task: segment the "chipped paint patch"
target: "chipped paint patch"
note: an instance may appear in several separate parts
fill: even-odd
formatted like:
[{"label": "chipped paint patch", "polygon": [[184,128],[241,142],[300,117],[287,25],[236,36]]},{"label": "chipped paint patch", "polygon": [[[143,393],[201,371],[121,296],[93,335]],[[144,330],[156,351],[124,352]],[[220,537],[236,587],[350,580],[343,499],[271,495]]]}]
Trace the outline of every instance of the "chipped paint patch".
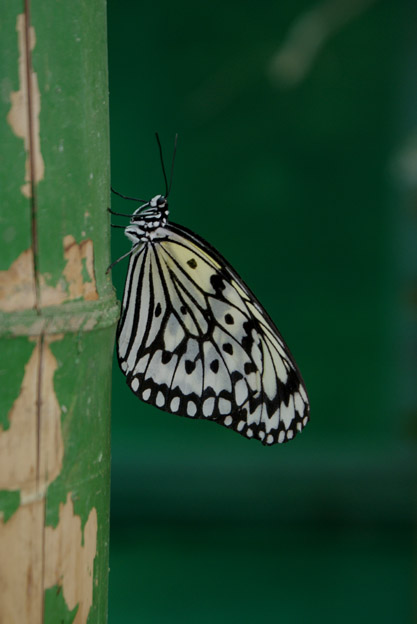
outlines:
[{"label": "chipped paint patch", "polygon": [[[24,140],[24,146],[27,154],[25,168],[25,183],[21,187],[21,192],[25,197],[30,198],[32,193],[31,178],[30,133],[28,121],[28,113],[29,105],[28,100],[27,57],[25,32],[26,26],[26,17],[24,13],[17,16],[16,28],[18,35],[18,42],[19,58],[18,62],[19,90],[10,94],[11,108],[7,117],[7,121],[16,136]],[[41,106],[41,100],[37,76],[36,72],[31,71],[30,80],[32,110],[33,142],[33,148],[34,168],[36,179],[32,182],[36,184],[44,178],[44,162],[40,148],[40,127],[39,118]],[[34,27],[30,25],[29,32],[30,52],[34,49],[36,40]]]},{"label": "chipped paint patch", "polygon": [[21,253],[8,270],[0,271],[0,310],[7,312],[12,312],[25,309],[32,309],[35,305],[35,288],[33,266],[33,250],[30,248]]},{"label": "chipped paint patch", "polygon": [[42,624],[42,600],[43,596],[42,579],[42,538],[44,519],[44,503],[42,499],[27,506],[22,506],[6,523],[0,518],[0,562],[6,562],[6,565],[0,565],[0,623],[21,623]]},{"label": "chipped paint patch", "polygon": [[[64,275],[67,281],[69,288],[69,299],[73,299],[82,298],[86,300],[98,300],[98,294],[96,288],[94,269],[93,244],[91,239],[86,239],[77,244],[73,236],[69,235],[64,237],[64,255],[67,261],[67,264],[64,270]],[[83,274],[85,270],[89,279],[83,280]]]},{"label": "chipped paint patch", "polygon": [[0,517],[0,561],[8,563],[0,567],[0,622],[9,623],[13,622],[37,624],[43,624],[42,604],[44,591],[55,586],[62,588],[63,596],[69,611],[77,610],[73,624],[86,624],[93,599],[93,574],[97,543],[97,513],[95,507],[91,510],[83,531],[81,527],[81,519],[74,511],[70,492],[65,503],[60,505],[59,522],[56,528],[50,527],[44,528],[44,500],[39,500],[23,506],[5,523]]},{"label": "chipped paint patch", "polygon": [[[58,365],[49,344],[63,336],[45,337],[42,345],[40,339],[36,338],[36,345],[28,362],[25,367],[25,372],[19,394],[8,415],[10,426],[7,430],[0,429],[0,490],[20,490],[22,504],[41,498],[47,487],[58,475],[62,468],[64,450],[61,426],[61,410],[54,390],[53,377]],[[40,366],[42,371],[40,392],[42,399],[41,406],[40,427],[38,432],[38,418],[36,402],[33,398],[38,396],[38,382]],[[41,452],[38,459],[38,448]]]},{"label": "chipped paint patch", "polygon": [[[35,347],[26,365],[20,392],[9,413],[10,427],[5,431],[0,428],[0,490],[20,490],[20,507],[6,520],[0,513],[0,561],[7,562],[6,566],[0,566],[0,622],[29,622],[33,624],[43,624],[43,595],[45,590],[55,585],[62,587],[64,598],[70,612],[77,608],[74,623],[85,624],[92,604],[93,588],[93,570],[97,539],[97,513],[95,509],[91,510],[83,531],[81,527],[81,518],[75,515],[70,492],[65,503],[60,505],[59,521],[56,528],[45,527],[45,496],[48,485],[53,482],[62,470],[64,450],[61,426],[61,409],[54,390],[53,380],[58,364],[50,348],[50,343],[62,339],[62,335],[34,339]],[[37,404],[38,389],[41,397],[41,413],[38,419]],[[40,370],[40,388],[38,387]]]},{"label": "chipped paint patch", "polygon": [[91,509],[83,532],[81,526],[81,517],[75,514],[70,492],[68,494],[65,504],[61,503],[59,511],[59,521],[56,528],[46,526],[45,533],[45,560],[44,564],[45,576],[44,587],[62,586],[63,595],[68,608],[72,612],[77,605],[78,607],[73,624],[86,624],[93,599],[93,572],[97,541],[97,512],[95,508]]},{"label": "chipped paint patch", "polygon": [[[84,239],[78,245],[73,236],[68,235],[63,238],[64,256],[66,262],[62,279],[54,286],[49,285],[50,275],[41,273],[39,277],[41,307],[57,305],[78,299],[83,299],[89,301],[98,299],[94,269],[94,256],[93,243],[91,239]],[[33,252],[31,248],[24,251],[6,271],[0,271],[0,310],[7,312],[34,308],[35,303],[35,292],[33,276]]]}]

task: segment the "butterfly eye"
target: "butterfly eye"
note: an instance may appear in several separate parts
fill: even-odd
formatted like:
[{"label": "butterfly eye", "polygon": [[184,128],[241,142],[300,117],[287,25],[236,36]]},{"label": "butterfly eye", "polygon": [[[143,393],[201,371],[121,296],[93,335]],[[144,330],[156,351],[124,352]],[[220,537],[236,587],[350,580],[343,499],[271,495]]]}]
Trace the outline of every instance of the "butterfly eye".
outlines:
[{"label": "butterfly eye", "polygon": [[160,196],[157,201],[157,206],[160,207],[164,207],[167,203],[166,198],[164,196]]}]

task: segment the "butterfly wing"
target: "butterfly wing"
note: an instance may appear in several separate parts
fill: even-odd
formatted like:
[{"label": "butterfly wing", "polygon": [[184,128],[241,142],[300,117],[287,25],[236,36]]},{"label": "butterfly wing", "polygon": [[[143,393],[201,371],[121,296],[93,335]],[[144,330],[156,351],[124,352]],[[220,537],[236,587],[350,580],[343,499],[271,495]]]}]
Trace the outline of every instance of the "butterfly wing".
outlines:
[{"label": "butterfly wing", "polygon": [[127,383],[139,398],[164,410],[184,416],[213,420],[249,438],[259,439],[264,445],[291,440],[309,420],[309,403],[303,380],[287,347],[272,321],[253,294],[226,260],[205,241],[184,227],[169,223],[155,242],[144,244],[130,259],[117,338],[119,364],[127,378]]}]

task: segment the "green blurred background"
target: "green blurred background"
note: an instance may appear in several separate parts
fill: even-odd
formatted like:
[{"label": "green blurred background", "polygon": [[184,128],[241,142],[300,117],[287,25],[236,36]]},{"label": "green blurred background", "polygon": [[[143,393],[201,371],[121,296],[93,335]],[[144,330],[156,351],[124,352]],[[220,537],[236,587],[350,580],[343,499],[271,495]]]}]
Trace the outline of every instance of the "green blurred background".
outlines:
[{"label": "green blurred background", "polygon": [[[218,2],[109,0],[108,20],[111,129],[112,185],[123,193],[146,198],[165,191],[154,134],[159,131],[169,164],[175,131],[180,134],[170,206],[172,219],[199,233],[227,257],[266,307],[290,346],[305,379],[311,401],[311,423],[293,443],[266,448],[211,423],[175,417],[137,401],[114,362],[112,441],[113,449],[110,597],[110,623],[314,623],[404,623],[414,621],[415,571],[415,486],[416,400],[415,255],[417,158],[416,3],[411,1],[370,0]],[[113,230],[113,259],[130,247],[121,230]],[[114,268],[113,279],[121,299],[127,262]],[[115,198],[112,208],[123,211],[127,205]]]}]

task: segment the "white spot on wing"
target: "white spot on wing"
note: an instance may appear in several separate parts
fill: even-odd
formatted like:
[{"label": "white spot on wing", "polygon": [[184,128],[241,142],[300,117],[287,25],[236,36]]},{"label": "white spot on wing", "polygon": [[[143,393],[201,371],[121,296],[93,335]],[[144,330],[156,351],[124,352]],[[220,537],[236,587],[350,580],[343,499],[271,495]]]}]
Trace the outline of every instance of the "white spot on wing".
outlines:
[{"label": "white spot on wing", "polygon": [[246,400],[248,396],[248,390],[247,385],[244,379],[239,379],[241,380],[237,381],[234,388],[236,404],[239,406],[243,404]]},{"label": "white spot on wing", "polygon": [[275,356],[273,359],[274,365],[276,370],[276,374],[282,383],[286,383],[288,379],[288,373],[286,368],[285,367],[282,357],[278,354],[274,354]]},{"label": "white spot on wing", "polygon": [[280,419],[284,424],[286,429],[289,428],[294,418],[293,396],[291,396],[287,407],[285,403],[281,403],[280,410]]},{"label": "white spot on wing", "polygon": [[156,404],[158,407],[162,407],[165,403],[165,398],[164,394],[160,391],[159,391],[156,398]]},{"label": "white spot on wing", "polygon": [[275,397],[277,393],[276,376],[274,366],[268,349],[264,346],[263,350],[264,362],[264,371],[262,377],[263,389],[266,394],[271,400]]},{"label": "white spot on wing", "polygon": [[302,415],[304,411],[304,403],[302,399],[300,394],[298,392],[294,394],[294,404],[297,411],[300,415]]},{"label": "white spot on wing", "polygon": [[204,401],[203,406],[203,412],[204,416],[211,416],[213,412],[214,408],[215,401],[214,397],[209,397]]},{"label": "white spot on wing", "polygon": [[170,407],[170,408],[172,412],[176,412],[178,409],[180,404],[180,400],[179,397],[175,397],[171,400]]},{"label": "white spot on wing", "polygon": [[222,398],[220,398],[219,401],[219,410],[221,414],[226,414],[230,412],[231,408],[231,403],[229,400]]},{"label": "white spot on wing", "polygon": [[197,411],[197,407],[194,401],[189,400],[187,404],[187,415],[193,417],[196,413]]},{"label": "white spot on wing", "polygon": [[139,380],[136,378],[134,378],[131,383],[131,387],[134,392],[136,392],[138,390],[139,384]]}]

